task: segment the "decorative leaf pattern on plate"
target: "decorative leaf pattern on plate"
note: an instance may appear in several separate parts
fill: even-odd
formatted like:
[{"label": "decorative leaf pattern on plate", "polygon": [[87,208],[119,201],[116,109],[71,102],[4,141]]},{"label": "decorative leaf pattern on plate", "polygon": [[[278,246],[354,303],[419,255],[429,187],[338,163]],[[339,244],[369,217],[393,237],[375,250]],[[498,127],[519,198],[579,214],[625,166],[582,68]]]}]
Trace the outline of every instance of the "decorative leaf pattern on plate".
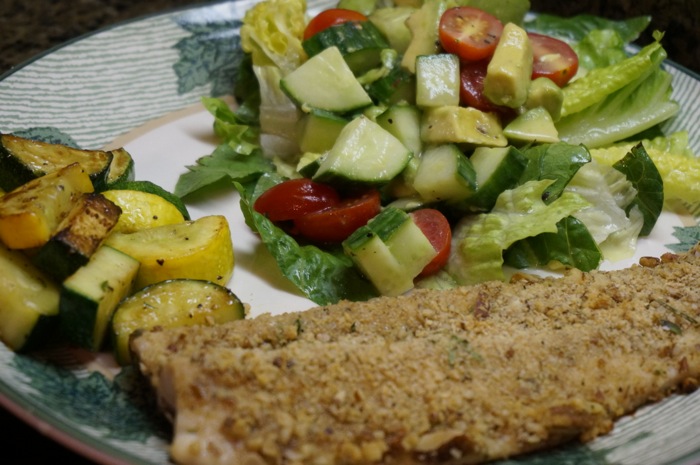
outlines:
[{"label": "decorative leaf pattern on plate", "polygon": [[60,144],[76,148],[80,148],[77,142],[69,135],[54,127],[34,127],[23,130],[13,132],[13,134],[20,137],[55,144]]},{"label": "decorative leaf pattern on plate", "polygon": [[240,46],[240,38],[238,34],[242,21],[238,20],[211,22],[192,22],[182,18],[177,21],[179,26],[190,32],[191,36],[181,39],[175,46],[179,52],[180,60],[172,66],[178,78],[178,93],[183,94],[211,82],[210,96],[219,96],[231,94],[236,70],[242,57]]},{"label": "decorative leaf pattern on plate", "polygon": [[43,405],[50,406],[52,411],[61,412],[62,416],[78,424],[88,424],[107,438],[144,442],[154,435],[167,438],[167,423],[156,411],[152,400],[133,369],[123,369],[112,382],[99,372],[92,372],[81,378],[73,372],[52,362],[44,361],[36,357],[15,355],[12,363],[15,368],[29,378],[31,386],[37,390],[32,396]]}]

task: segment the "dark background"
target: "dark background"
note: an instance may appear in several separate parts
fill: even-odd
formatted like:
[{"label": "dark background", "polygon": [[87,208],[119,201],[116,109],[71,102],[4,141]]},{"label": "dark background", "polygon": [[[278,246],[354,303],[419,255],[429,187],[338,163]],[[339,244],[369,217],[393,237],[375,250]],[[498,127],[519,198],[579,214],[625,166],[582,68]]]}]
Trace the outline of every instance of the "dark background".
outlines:
[{"label": "dark background", "polygon": [[[201,4],[214,3],[210,1],[170,0],[0,0],[0,75],[43,52],[80,36],[120,22],[166,10]],[[648,32],[640,39],[640,43],[645,44],[651,41],[651,33],[655,28],[666,32],[663,43],[671,59],[700,74],[700,0],[580,0],[576,1],[558,0],[531,0],[533,11],[569,15],[590,13],[615,19],[638,15],[652,15],[653,21]],[[92,463],[51,440],[0,408],[0,430],[2,434],[2,464],[7,465],[27,465],[54,464],[87,465]]]}]

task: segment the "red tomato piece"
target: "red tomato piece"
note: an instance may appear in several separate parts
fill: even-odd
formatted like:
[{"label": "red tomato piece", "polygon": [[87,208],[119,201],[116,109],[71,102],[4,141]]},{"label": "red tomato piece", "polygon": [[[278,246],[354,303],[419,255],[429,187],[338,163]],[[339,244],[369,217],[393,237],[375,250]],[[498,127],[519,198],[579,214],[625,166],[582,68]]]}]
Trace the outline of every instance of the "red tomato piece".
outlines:
[{"label": "red tomato piece", "polygon": [[446,265],[450,254],[452,237],[450,224],[447,219],[439,210],[429,208],[425,208],[414,211],[410,213],[415,223],[426,236],[437,253],[431,262],[426,265],[418,277],[427,276],[436,273]]},{"label": "red tomato piece", "polygon": [[483,93],[484,86],[483,82],[486,75],[488,60],[468,63],[463,62],[460,66],[460,76],[461,80],[460,87],[460,102],[462,106],[472,107],[485,112],[494,112],[506,115],[513,112],[513,109],[495,104],[488,99]]},{"label": "red tomato piece", "polygon": [[329,185],[321,184],[305,178],[284,181],[272,187],[259,196],[254,205],[254,210],[266,216],[273,222],[293,220],[310,213],[333,207],[340,203],[340,198],[336,190]]},{"label": "red tomato piece", "polygon": [[309,21],[305,29],[303,36],[304,40],[308,39],[319,32],[335,25],[351,21],[366,21],[369,19],[363,14],[353,10],[338,8],[332,8],[321,12]]},{"label": "red tomato piece", "polygon": [[476,8],[465,6],[460,6],[447,9],[441,17],[439,24],[439,38],[441,46],[446,52],[456,54],[462,61],[477,61],[486,59],[492,56],[503,31],[503,25],[499,19],[492,15]]},{"label": "red tomato piece", "polygon": [[579,65],[579,60],[577,55],[573,49],[564,41],[545,35],[534,33],[528,33],[533,51],[533,71],[532,78],[546,77],[555,82],[558,86],[562,87],[568,83],[571,78],[577,73]]},{"label": "red tomato piece", "polygon": [[343,199],[339,204],[328,209],[308,214],[296,219],[294,223],[294,233],[316,243],[339,243],[344,240],[358,228],[364,225],[380,212],[381,206],[380,194],[375,188],[362,194]]}]

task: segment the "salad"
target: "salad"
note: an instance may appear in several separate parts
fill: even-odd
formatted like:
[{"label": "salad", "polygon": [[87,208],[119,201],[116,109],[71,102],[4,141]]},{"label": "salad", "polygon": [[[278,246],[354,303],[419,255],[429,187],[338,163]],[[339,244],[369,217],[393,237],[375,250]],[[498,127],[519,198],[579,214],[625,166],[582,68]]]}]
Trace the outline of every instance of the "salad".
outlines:
[{"label": "salad", "polygon": [[307,297],[319,304],[405,293],[414,287],[449,287],[508,277],[512,270],[577,268],[586,271],[633,254],[637,238],[650,234],[667,200],[700,198],[691,179],[698,173],[682,168],[690,156],[686,132],[663,134],[663,123],[678,113],[679,105],[671,99],[671,75],[664,70],[663,33],[656,31],[654,42],[634,51],[630,45],[649,24],[648,16],[617,22],[589,16],[562,18],[546,15],[529,16],[529,1],[465,1],[439,0],[382,2],[343,0],[334,8],[310,15],[303,0],[266,0],[247,11],[240,34],[245,57],[235,84],[236,109],[220,99],[204,98],[204,104],[215,117],[214,130],[222,142],[211,155],[201,158],[179,179],[174,193],[183,197],[230,179],[238,191],[248,226],[256,231],[285,274]]}]

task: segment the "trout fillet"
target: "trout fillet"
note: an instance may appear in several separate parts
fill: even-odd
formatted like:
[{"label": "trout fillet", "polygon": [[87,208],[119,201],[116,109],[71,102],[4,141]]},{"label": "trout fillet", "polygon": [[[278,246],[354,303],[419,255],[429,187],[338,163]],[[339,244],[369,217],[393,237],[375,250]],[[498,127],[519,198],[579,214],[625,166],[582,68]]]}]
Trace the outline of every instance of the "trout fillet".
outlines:
[{"label": "trout fillet", "polygon": [[573,440],[586,442],[611,430],[616,419],[671,394],[696,389],[700,373],[700,248],[685,254],[642,259],[641,265],[618,271],[571,272],[560,278],[485,283],[451,290],[417,290],[405,296],[318,307],[306,311],[244,320],[219,326],[157,330],[135,334],[130,346],[141,371],[151,383],[161,406],[174,423],[171,457],[179,464],[261,464],[480,463],[544,449]]}]

